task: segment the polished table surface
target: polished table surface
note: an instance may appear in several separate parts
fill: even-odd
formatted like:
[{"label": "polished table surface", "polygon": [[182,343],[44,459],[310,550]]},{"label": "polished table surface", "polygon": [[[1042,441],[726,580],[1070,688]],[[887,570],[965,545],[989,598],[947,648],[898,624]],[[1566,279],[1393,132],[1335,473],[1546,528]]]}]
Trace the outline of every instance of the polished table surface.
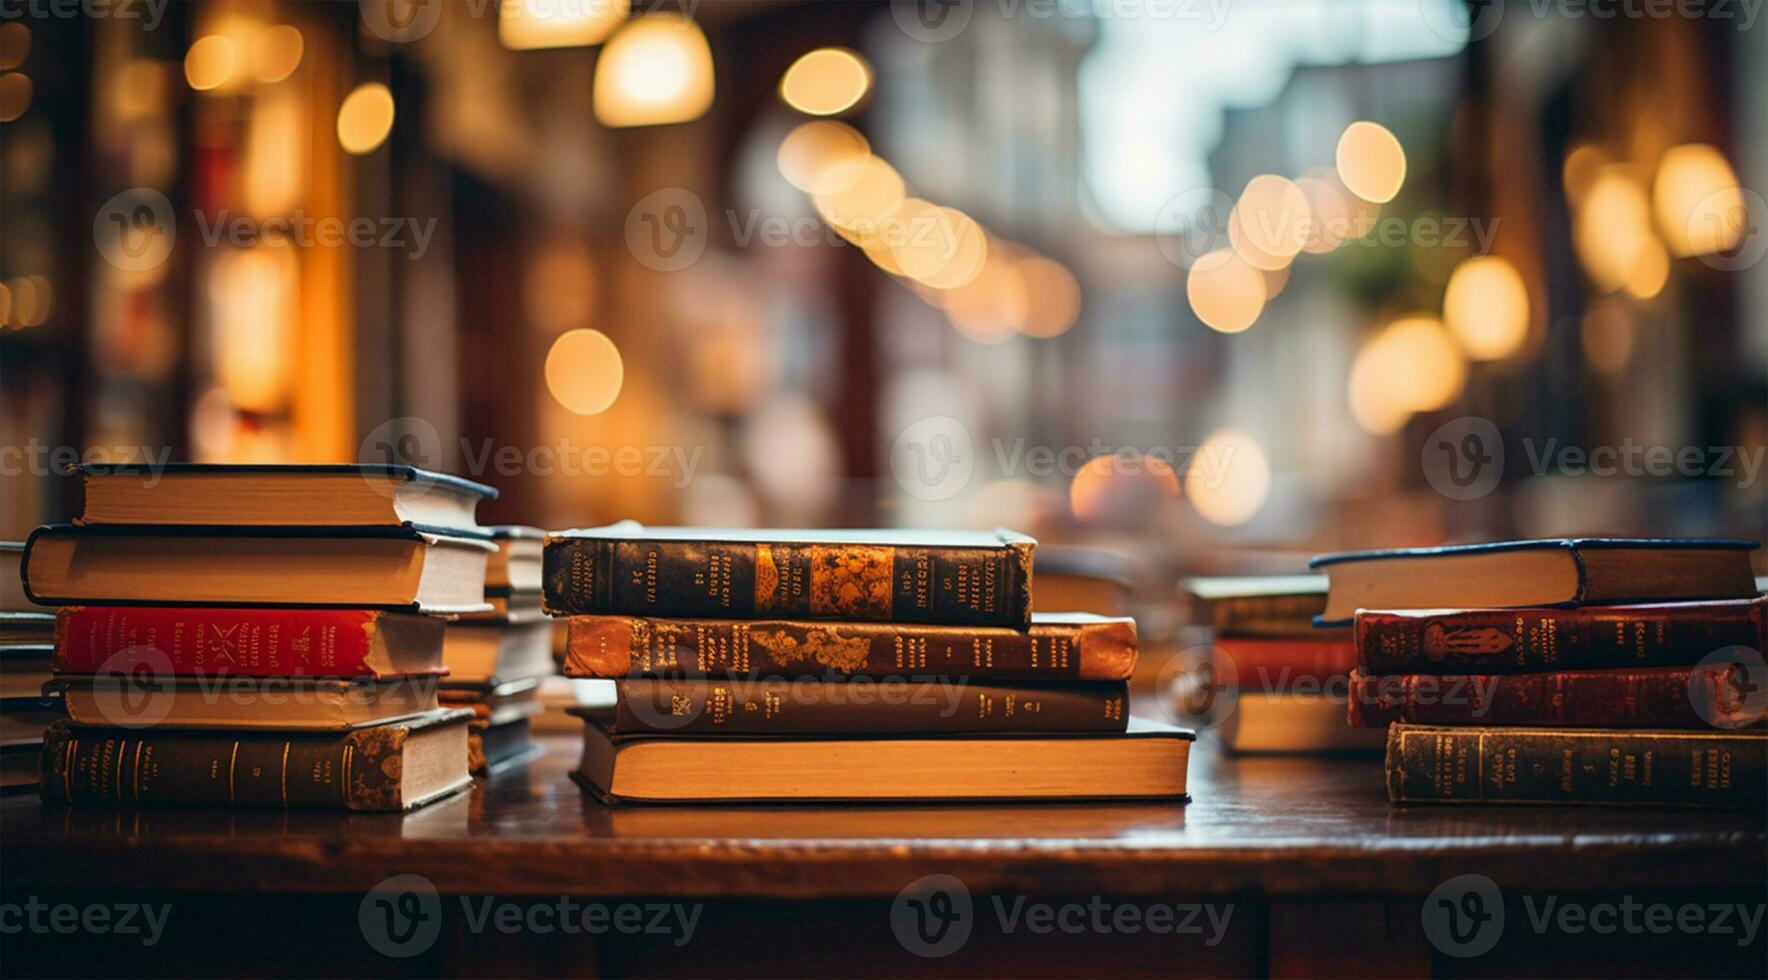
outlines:
[{"label": "polished table surface", "polygon": [[0,799],[0,861],[9,887],[235,890],[250,881],[271,882],[282,892],[356,892],[398,873],[422,873],[444,893],[741,896],[787,899],[891,895],[923,874],[955,874],[977,889],[1010,889],[1033,894],[1330,896],[1423,894],[1453,875],[1478,871],[1508,885],[1542,889],[1760,886],[1768,875],[1768,834],[1763,813],[1580,807],[1392,807],[1384,796],[1380,758],[1225,758],[1205,741],[1193,751],[1192,801],[1132,804],[784,807],[609,807],[587,797],[568,778],[580,745],[573,736],[541,736],[541,753],[446,801],[403,815],[265,811],[80,809],[46,805],[27,793]]}]

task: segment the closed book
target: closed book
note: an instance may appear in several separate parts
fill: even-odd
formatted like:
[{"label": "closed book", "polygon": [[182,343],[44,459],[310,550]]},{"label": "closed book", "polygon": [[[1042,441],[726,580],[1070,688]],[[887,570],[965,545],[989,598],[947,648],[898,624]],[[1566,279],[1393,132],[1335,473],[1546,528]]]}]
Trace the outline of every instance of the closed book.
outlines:
[{"label": "closed book", "polygon": [[611,616],[581,616],[570,619],[564,673],[574,677],[675,676],[937,676],[1008,680],[1125,680],[1132,674],[1138,652],[1135,620],[1078,613],[1036,613],[1029,630],[970,626],[774,620],[683,619]]},{"label": "closed book", "polygon": [[54,671],[65,674],[231,675],[265,677],[386,677],[443,672],[443,619],[366,609],[315,609],[149,606],[67,606],[57,612]]},{"label": "closed book", "polygon": [[1389,799],[1396,803],[1671,805],[1702,807],[1762,807],[1768,803],[1768,734],[1749,732],[1634,731],[1580,728],[1444,727],[1396,724],[1389,727],[1385,767]]},{"label": "closed book", "polygon": [[55,616],[52,607],[38,607],[42,611],[30,612],[0,612],[0,648],[16,646],[33,646],[54,642]]},{"label": "closed book", "polygon": [[1351,725],[1382,728],[1392,722],[1440,725],[1566,727],[1711,730],[1743,728],[1761,720],[1760,695],[1752,700],[1746,666],[1740,662],[1702,666],[1639,668],[1502,675],[1449,675],[1433,674],[1351,675],[1349,717]]},{"label": "closed book", "polygon": [[36,699],[41,697],[43,685],[51,679],[51,662],[55,648],[48,645],[34,646],[17,646],[0,648],[0,699]]},{"label": "closed book", "polygon": [[1293,638],[1311,636],[1314,618],[1325,610],[1328,579],[1323,575],[1222,576],[1192,577],[1179,583],[1189,603],[1188,620],[1193,625],[1210,627],[1216,636]]},{"label": "closed book", "polygon": [[90,727],[62,722],[51,727],[43,746],[43,796],[46,800],[123,807],[267,807],[383,811],[405,811],[470,785],[467,769],[467,711],[437,711],[391,723],[364,727],[333,735],[217,732]]},{"label": "closed book", "polygon": [[1020,629],[1029,627],[1034,540],[1009,531],[807,530],[730,531],[704,528],[646,527],[628,521],[614,526],[549,534],[544,545],[544,601],[553,615],[609,614],[746,619],[825,619],[1005,626]]},{"label": "closed book", "polygon": [[636,737],[615,734],[593,723],[584,726],[584,753],[574,778],[591,793],[609,802],[683,803],[713,801],[791,802],[993,800],[1184,799],[1192,731],[1141,719],[1132,719],[1126,731],[1111,734],[983,735],[931,737],[848,736]]},{"label": "closed book", "polygon": [[63,700],[58,692],[24,697],[11,697],[0,699],[0,747],[41,744],[44,732],[50,725],[67,717]]},{"label": "closed book", "polygon": [[362,464],[310,465],[169,463],[158,465],[80,465],[72,468],[84,478],[84,508],[75,525],[266,526],[375,526],[394,525],[479,531],[475,513],[479,501],[496,497],[494,488],[460,478],[402,465]]},{"label": "closed book", "polygon": [[1284,690],[1298,682],[1320,683],[1345,676],[1356,664],[1356,650],[1348,636],[1337,639],[1317,639],[1262,637],[1218,637],[1212,643],[1217,681],[1221,683],[1271,692]]},{"label": "closed book", "polygon": [[1360,667],[1365,674],[1412,673],[1503,673],[1581,669],[1687,665],[1733,645],[1768,651],[1768,600],[1757,598],[1726,601],[1596,606],[1578,608],[1448,609],[1413,611],[1360,611],[1356,616],[1355,639]]},{"label": "closed book", "polygon": [[1514,541],[1485,544],[1343,553],[1315,558],[1310,566],[1325,571],[1329,580],[1327,603],[1317,622],[1321,625],[1350,625],[1356,611],[1599,605],[1617,603],[1752,598],[1757,595],[1749,554],[1755,542],[1714,539],[1581,538]]},{"label": "closed book", "polygon": [[448,625],[443,640],[443,656],[448,669],[448,685],[498,685],[511,682],[533,680],[555,673],[552,643],[553,626],[550,620],[532,623],[498,625],[475,622],[457,622]]},{"label": "closed book", "polygon": [[46,526],[35,529],[27,542],[24,585],[32,600],[53,605],[134,605],[370,607],[437,613],[484,611],[484,575],[488,555],[495,550],[488,540],[396,527],[352,528],[257,527],[247,528],[84,527]]},{"label": "closed book", "polygon": [[1122,682],[1073,683],[1064,685],[984,684],[959,680],[894,679],[825,682],[777,679],[681,680],[615,680],[615,696],[602,715],[609,730],[618,734],[653,733],[700,734],[988,733],[999,732],[1122,732],[1126,723],[1127,685]]},{"label": "closed book", "polygon": [[1346,700],[1342,693],[1319,691],[1300,693],[1247,689],[1218,694],[1212,713],[1198,718],[1196,723],[1204,733],[1235,755],[1326,755],[1379,754],[1383,744],[1382,733],[1348,726],[1345,722]]},{"label": "closed book", "polygon": [[402,718],[434,710],[438,705],[436,675],[374,680],[354,680],[226,677],[160,678],[119,675],[69,675],[56,678],[46,688],[63,694],[69,716],[77,723],[91,726],[274,729],[335,731]]}]

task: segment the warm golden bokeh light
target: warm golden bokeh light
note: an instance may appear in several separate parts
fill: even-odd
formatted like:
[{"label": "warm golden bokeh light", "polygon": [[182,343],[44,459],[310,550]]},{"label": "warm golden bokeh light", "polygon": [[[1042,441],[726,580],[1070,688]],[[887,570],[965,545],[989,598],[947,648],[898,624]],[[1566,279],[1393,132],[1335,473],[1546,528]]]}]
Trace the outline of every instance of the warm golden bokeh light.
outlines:
[{"label": "warm golden bokeh light", "polygon": [[1266,298],[1263,274],[1230,249],[1222,249],[1204,255],[1194,262],[1187,276],[1186,292],[1192,311],[1210,328],[1226,333],[1236,333],[1249,328],[1262,312]]},{"label": "warm golden bokeh light", "polygon": [[1575,206],[1581,205],[1600,172],[1612,162],[1607,153],[1594,144],[1585,143],[1577,146],[1568,153],[1563,166],[1562,181],[1567,200]]},{"label": "warm golden bokeh light", "polygon": [[843,179],[857,179],[862,172],[857,166],[841,168],[841,164],[863,161],[870,156],[869,144],[863,135],[844,123],[824,119],[801,124],[784,138],[777,154],[777,162],[782,176],[794,187],[809,194],[832,193],[843,189],[839,182]]},{"label": "warm golden bokeh light", "polygon": [[1276,270],[1261,270],[1264,282],[1266,299],[1267,303],[1281,294],[1286,286],[1293,268],[1293,265],[1286,265]]},{"label": "warm golden bokeh light", "polygon": [[1398,391],[1383,372],[1389,369],[1378,346],[1371,342],[1364,345],[1353,360],[1347,386],[1347,397],[1353,418],[1365,431],[1378,435],[1388,435],[1398,432],[1413,413],[1403,404]]},{"label": "warm golden bokeh light", "polygon": [[1248,433],[1232,428],[1215,431],[1207,437],[1194,455],[1186,472],[1185,493],[1194,508],[1204,519],[1219,526],[1236,526],[1246,523],[1262,508],[1268,496],[1271,477],[1270,466],[1262,448]]},{"label": "warm golden bokeh light", "polygon": [[1507,357],[1517,352],[1527,337],[1529,326],[1529,304],[1526,286],[1520,274],[1510,262],[1501,257],[1474,257],[1458,266],[1451,275],[1444,296],[1443,320],[1469,358],[1477,360],[1492,360]]},{"label": "warm golden bokeh light", "polygon": [[0,70],[9,70],[19,67],[28,56],[31,44],[31,36],[29,28],[23,23],[18,21],[7,21],[0,24]]},{"label": "warm golden bokeh light", "polygon": [[1310,218],[1302,249],[1313,254],[1330,253],[1351,236],[1355,206],[1348,191],[1334,173],[1310,174],[1299,179],[1294,183],[1307,202]]},{"label": "warm golden bokeh light", "polygon": [[1166,460],[1147,455],[1107,455],[1092,458],[1080,467],[1071,481],[1069,491],[1070,507],[1075,517],[1083,521],[1095,522],[1132,516],[1145,511],[1153,504],[1180,495],[1179,478]]},{"label": "warm golden bokeh light", "polygon": [[28,110],[33,96],[33,85],[29,77],[20,72],[8,72],[0,75],[0,122],[10,122],[19,118]]},{"label": "warm golden bokeh light", "polygon": [[256,32],[252,39],[252,74],[260,83],[271,84],[287,79],[298,66],[304,52],[304,40],[299,30],[293,26],[284,24],[271,26]]},{"label": "warm golden bokeh light", "polygon": [[630,0],[501,0],[498,15],[498,37],[503,46],[512,50],[525,50],[596,45],[602,43],[629,16]]},{"label": "warm golden bokeh light", "polygon": [[1441,323],[1432,317],[1416,316],[1397,320],[1367,340],[1353,361],[1347,392],[1352,413],[1359,425],[1375,434],[1388,434],[1398,430],[1412,414],[1443,408],[1460,395],[1466,383],[1467,364]]},{"label": "warm golden bokeh light", "polygon": [[875,156],[844,159],[822,173],[820,182],[838,189],[814,193],[811,197],[818,214],[836,229],[859,229],[878,232],[886,236],[886,242],[894,249],[897,242],[891,237],[906,234],[902,228],[885,228],[883,223],[904,208],[906,187],[902,178],[887,162]]},{"label": "warm golden bokeh light", "polygon": [[592,91],[595,116],[604,126],[617,127],[675,124],[699,118],[711,107],[714,97],[714,72],[710,48],[703,32],[693,20],[673,13],[653,13],[628,21],[609,40],[597,59]]},{"label": "warm golden bokeh light", "polygon": [[1014,262],[1027,294],[1026,316],[1020,330],[1030,337],[1049,338],[1062,335],[1074,325],[1080,313],[1082,298],[1078,282],[1065,266],[1048,257],[1033,255],[1018,259]]},{"label": "warm golden bokeh light", "polygon": [[811,51],[792,64],[781,79],[780,95],[787,104],[804,113],[823,116],[841,114],[856,105],[865,96],[872,82],[872,72],[866,61],[857,53],[848,49],[830,47]]},{"label": "warm golden bokeh light", "polygon": [[291,353],[294,348],[297,270],[292,250],[286,247],[264,246],[249,249],[224,251],[216,261],[209,287],[209,303],[217,322],[226,324],[227,329],[216,334],[215,375],[233,405],[244,411],[268,414],[281,410],[289,397],[294,364]]},{"label": "warm golden bokeh light", "polygon": [[1229,222],[1229,234],[1235,250],[1249,265],[1272,272],[1289,264],[1308,239],[1311,221],[1307,197],[1295,183],[1276,175],[1266,174],[1255,177],[1248,183],[1234,209]]},{"label": "warm golden bokeh light", "polygon": [[1003,248],[991,247],[979,273],[967,283],[952,289],[941,291],[936,298],[955,328],[966,337],[978,343],[1000,343],[1020,331],[1027,325],[1029,301],[1027,284],[1020,264],[1007,256]]},{"label": "warm golden bokeh light", "polygon": [[940,207],[912,209],[906,202],[899,215],[902,229],[899,237],[891,240],[892,254],[904,275],[934,289],[951,290],[969,283],[981,273],[989,252],[986,231],[973,219],[957,209]]},{"label": "warm golden bokeh light", "polygon": [[1660,161],[1653,187],[1653,200],[1658,230],[1671,253],[1678,258],[1723,252],[1735,246],[1749,224],[1744,196],[1732,167],[1721,152],[1707,144],[1684,144],[1669,149]]},{"label": "warm golden bokeh light", "polygon": [[1574,245],[1587,273],[1602,292],[1615,292],[1628,282],[1654,238],[1650,225],[1649,207],[1643,187],[1624,165],[1610,165],[1602,169],[1594,179],[1574,217]]},{"label": "warm golden bokeh light", "polygon": [[1407,162],[1403,147],[1391,131],[1375,122],[1359,121],[1348,126],[1340,138],[1336,152],[1337,170],[1346,187],[1357,196],[1374,203],[1385,203],[1397,196],[1406,176]]},{"label": "warm golden bokeh light", "polygon": [[339,109],[336,128],[341,147],[351,154],[362,155],[372,152],[382,144],[390,133],[395,119],[395,107],[393,97],[386,86],[378,82],[369,82],[359,86],[346,97]]},{"label": "warm golden bokeh light", "polygon": [[200,91],[212,90],[226,83],[231,77],[237,64],[238,54],[232,40],[222,35],[207,35],[194,42],[188,50],[184,62],[185,77],[191,88]]},{"label": "warm golden bokeh light", "polygon": [[549,392],[566,409],[578,415],[595,415],[608,409],[618,397],[624,380],[623,360],[614,342],[600,331],[585,328],[568,331],[555,340],[546,357],[544,372]]},{"label": "warm golden bokeh light", "polygon": [[1648,237],[1642,246],[1624,285],[1626,292],[1636,299],[1647,300],[1655,297],[1661,292],[1667,283],[1670,271],[1670,257],[1663,244],[1654,237]]},{"label": "warm golden bokeh light", "polygon": [[4,282],[0,282],[0,327],[10,326],[12,322],[13,301],[11,288]]}]

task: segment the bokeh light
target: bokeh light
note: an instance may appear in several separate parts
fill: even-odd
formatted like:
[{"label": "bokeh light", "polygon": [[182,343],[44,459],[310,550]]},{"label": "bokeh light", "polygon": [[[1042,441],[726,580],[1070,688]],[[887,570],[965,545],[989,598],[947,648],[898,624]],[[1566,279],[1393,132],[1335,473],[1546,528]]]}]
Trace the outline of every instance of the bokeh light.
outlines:
[{"label": "bokeh light", "polygon": [[840,167],[845,163],[863,161],[870,156],[870,147],[865,137],[846,124],[834,121],[818,120],[801,124],[790,132],[782,142],[777,155],[777,164],[782,175],[793,187],[810,194],[829,194],[843,189],[840,180],[857,180],[862,172],[858,167]]},{"label": "bokeh light", "polygon": [[1374,122],[1358,121],[1348,126],[1340,138],[1336,152],[1336,165],[1342,180],[1351,192],[1370,202],[1385,203],[1392,200],[1398,193],[1406,176],[1407,162],[1403,147],[1391,131]]},{"label": "bokeh light", "polygon": [[1510,356],[1520,349],[1527,336],[1529,327],[1529,305],[1527,289],[1521,276],[1512,264],[1503,258],[1487,256],[1472,258],[1460,264],[1451,275],[1444,296],[1443,320],[1469,358],[1480,360],[1493,360]]},{"label": "bokeh light", "polygon": [[1266,298],[1263,274],[1232,250],[1222,249],[1204,255],[1194,263],[1188,273],[1186,287],[1187,298],[1194,313],[1210,328],[1225,333],[1237,333],[1250,327],[1262,312]]},{"label": "bokeh light", "polygon": [[612,340],[600,331],[585,328],[565,332],[555,340],[546,357],[544,373],[549,392],[566,409],[578,415],[595,415],[608,409],[618,397],[624,381],[624,365],[620,352]]},{"label": "bokeh light", "polygon": [[1236,526],[1246,523],[1262,508],[1269,494],[1271,475],[1269,463],[1261,446],[1248,433],[1228,427],[1206,437],[1192,458],[1185,477],[1185,494],[1198,514],[1211,523],[1221,526]]},{"label": "bokeh light", "polygon": [[1650,213],[1644,187],[1625,165],[1609,165],[1601,170],[1593,180],[1574,218],[1574,244],[1588,276],[1602,292],[1613,292],[1623,287],[1634,275],[1636,266],[1643,260],[1650,261],[1647,253],[1654,237],[1650,224]]},{"label": "bokeh light", "polygon": [[212,90],[226,84],[232,76],[238,62],[238,54],[233,41],[223,35],[211,34],[197,39],[188,49],[184,62],[184,68],[186,79],[191,88],[198,91]]},{"label": "bokeh light", "polygon": [[705,35],[693,20],[673,13],[653,13],[628,21],[610,38],[597,59],[592,94],[595,117],[605,126],[616,127],[675,124],[699,118],[711,107],[714,97],[714,75],[711,51]]},{"label": "bokeh light", "polygon": [[501,0],[498,17],[498,37],[503,46],[512,50],[526,50],[597,45],[601,43],[628,18],[630,0]]},{"label": "bokeh light", "polygon": [[1059,262],[1043,256],[1031,255],[1016,260],[1015,264],[1027,296],[1026,316],[1020,328],[1026,335],[1038,338],[1052,338],[1067,332],[1079,317],[1082,300],[1079,283],[1068,269]]},{"label": "bokeh light", "polygon": [[853,108],[865,96],[872,82],[872,72],[865,60],[855,52],[844,48],[821,48],[805,54],[790,66],[780,81],[780,95],[787,104],[804,113],[825,116],[838,114]]},{"label": "bokeh light", "polygon": [[394,100],[388,88],[380,82],[369,82],[359,86],[346,97],[339,109],[337,120],[337,132],[341,147],[351,154],[362,155],[372,152],[380,146],[391,132],[395,116]]},{"label": "bokeh light", "polygon": [[[1718,253],[1734,247],[1748,226],[1745,200],[1734,171],[1722,153],[1707,144],[1685,144],[1669,149],[1660,161],[1652,191],[1658,230],[1672,255],[1680,257]],[[1628,281],[1632,293],[1633,280]]]},{"label": "bokeh light", "polygon": [[1276,270],[1288,265],[1308,240],[1311,223],[1308,198],[1296,184],[1281,176],[1267,174],[1254,177],[1246,186],[1230,217],[1229,232],[1234,249],[1249,264],[1264,270]]}]

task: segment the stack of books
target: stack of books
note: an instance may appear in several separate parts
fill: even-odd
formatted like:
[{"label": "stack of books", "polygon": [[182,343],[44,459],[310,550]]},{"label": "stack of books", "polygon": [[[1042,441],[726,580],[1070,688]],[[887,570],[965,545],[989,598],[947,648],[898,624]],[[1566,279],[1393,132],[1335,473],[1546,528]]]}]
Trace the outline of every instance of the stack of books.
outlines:
[{"label": "stack of books", "polygon": [[473,711],[468,746],[469,767],[475,775],[489,774],[493,768],[532,755],[531,722],[542,710],[541,683],[554,673],[553,623],[541,609],[541,530],[522,526],[488,527],[498,551],[488,561],[484,588],[488,611],[462,615],[445,628],[443,651],[448,673],[440,685],[439,698],[444,705]]},{"label": "stack of books", "polygon": [[1350,672],[1356,662],[1350,628],[1317,628],[1313,620],[1325,608],[1327,579],[1323,575],[1193,577],[1181,584],[1190,604],[1187,619],[1195,628],[1189,654],[1165,695],[1172,711],[1235,754],[1325,754],[1381,752],[1380,736],[1344,725]]},{"label": "stack of books", "polygon": [[1031,615],[1033,540],[1010,532],[760,531],[652,528],[629,524],[549,535],[544,546],[544,595],[549,613],[570,617],[565,672],[571,677],[601,679],[606,698],[579,713],[587,723],[578,781],[605,801],[1075,799],[1184,796],[1190,732],[1129,718],[1127,682],[1138,654],[1134,620],[1085,614]]},{"label": "stack of books", "polygon": [[43,749],[43,795],[48,799],[116,805],[306,806],[366,810],[405,810],[467,786],[467,711],[442,710],[437,698],[446,614],[483,612],[486,562],[495,549],[473,515],[491,488],[402,466],[263,467],[175,465],[161,469],[85,467],[85,507],[76,525],[39,527],[29,538],[24,557],[24,589],[34,601],[63,607],[57,612],[52,687],[62,692],[71,721],[51,727]]},{"label": "stack of books", "polygon": [[39,782],[41,749],[47,727],[66,716],[59,694],[45,694],[44,686],[50,679],[50,662],[53,651],[54,609],[33,603],[23,590],[20,568],[24,545],[19,542],[0,542],[0,791],[35,787]]},{"label": "stack of books", "polygon": [[1358,667],[1352,678],[1351,724],[1387,728],[1386,785],[1393,802],[1570,803],[1761,806],[1768,802],[1768,678],[1763,667],[1765,602],[1752,575],[1748,542],[1644,539],[1565,539],[1332,555],[1315,560],[1331,579],[1323,623],[1353,625]]}]

